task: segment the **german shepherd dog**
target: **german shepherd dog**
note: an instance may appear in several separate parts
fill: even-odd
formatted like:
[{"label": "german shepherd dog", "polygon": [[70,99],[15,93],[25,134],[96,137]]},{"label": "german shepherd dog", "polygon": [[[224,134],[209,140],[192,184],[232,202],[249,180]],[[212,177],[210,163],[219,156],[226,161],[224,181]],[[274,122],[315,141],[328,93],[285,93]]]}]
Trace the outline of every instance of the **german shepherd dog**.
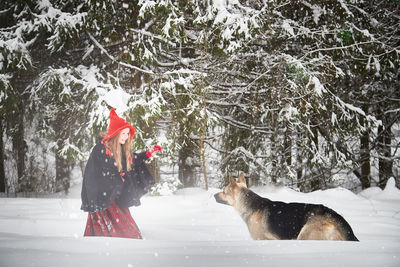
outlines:
[{"label": "german shepherd dog", "polygon": [[286,203],[278,201],[273,201],[267,198],[263,198],[247,188],[245,177],[243,171],[239,177],[237,183],[231,176],[228,185],[224,187],[223,191],[214,195],[215,199],[219,203],[230,205],[238,212],[247,225],[251,236],[254,240],[290,240],[294,239],[301,240],[331,240],[358,241],[349,223],[340,215],[331,209],[321,205],[302,203]]}]

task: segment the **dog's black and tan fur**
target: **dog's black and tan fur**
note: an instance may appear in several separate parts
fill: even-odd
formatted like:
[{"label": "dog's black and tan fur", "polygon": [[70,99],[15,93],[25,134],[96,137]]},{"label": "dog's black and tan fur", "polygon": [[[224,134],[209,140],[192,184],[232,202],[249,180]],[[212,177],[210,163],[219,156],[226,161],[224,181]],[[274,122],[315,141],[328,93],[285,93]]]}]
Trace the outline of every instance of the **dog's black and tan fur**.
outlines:
[{"label": "dog's black and tan fur", "polygon": [[247,224],[251,237],[256,240],[288,240],[292,239],[305,240],[333,240],[358,241],[347,221],[340,215],[331,209],[321,205],[302,203],[286,203],[263,198],[247,188],[245,178],[243,173],[241,173],[237,182],[231,177],[229,184],[221,192],[214,195],[217,202],[233,206]]}]

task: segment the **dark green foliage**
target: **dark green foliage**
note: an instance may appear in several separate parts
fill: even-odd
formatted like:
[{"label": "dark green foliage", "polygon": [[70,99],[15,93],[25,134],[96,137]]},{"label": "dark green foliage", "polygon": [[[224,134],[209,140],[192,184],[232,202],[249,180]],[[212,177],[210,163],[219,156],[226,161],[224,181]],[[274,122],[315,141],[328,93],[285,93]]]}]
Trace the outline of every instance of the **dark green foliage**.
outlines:
[{"label": "dark green foliage", "polygon": [[[0,111],[3,140],[11,145],[12,151],[0,151],[8,156],[7,165],[17,164],[18,178],[8,178],[9,190],[54,191],[67,189],[71,167],[80,165],[101,131],[106,130],[108,105],[102,100],[107,92],[117,89],[129,94],[123,115],[136,127],[135,150],[143,150],[157,141],[159,135],[165,136],[164,164],[179,167],[179,176],[185,186],[198,185],[201,166],[200,147],[203,139],[207,151],[217,151],[217,158],[207,158],[208,163],[212,162],[213,178],[220,178],[229,173],[245,171],[253,184],[279,182],[307,191],[341,185],[349,187],[348,178],[358,177],[361,186],[384,184],[398,166],[398,134],[395,130],[399,123],[399,1],[302,1],[241,1],[236,5],[219,6],[207,1],[127,1],[95,0],[73,1],[51,1],[51,7],[42,6],[48,1],[4,1],[0,4]],[[32,153],[48,143],[53,144],[47,152],[56,157],[56,174],[49,172],[46,160],[39,161]],[[377,166],[379,175],[371,177],[370,169]],[[367,165],[375,160],[375,166]]]}]

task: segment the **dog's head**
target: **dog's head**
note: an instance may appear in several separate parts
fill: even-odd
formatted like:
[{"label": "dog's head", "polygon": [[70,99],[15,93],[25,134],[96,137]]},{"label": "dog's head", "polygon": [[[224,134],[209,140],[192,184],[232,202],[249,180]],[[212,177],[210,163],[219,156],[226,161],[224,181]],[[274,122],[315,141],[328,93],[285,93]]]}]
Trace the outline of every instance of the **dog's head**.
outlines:
[{"label": "dog's head", "polygon": [[230,175],[229,182],[229,184],[223,188],[223,191],[216,194],[214,196],[217,202],[223,204],[234,206],[238,195],[240,192],[241,188],[247,188],[245,177],[243,172],[240,173],[237,183]]}]

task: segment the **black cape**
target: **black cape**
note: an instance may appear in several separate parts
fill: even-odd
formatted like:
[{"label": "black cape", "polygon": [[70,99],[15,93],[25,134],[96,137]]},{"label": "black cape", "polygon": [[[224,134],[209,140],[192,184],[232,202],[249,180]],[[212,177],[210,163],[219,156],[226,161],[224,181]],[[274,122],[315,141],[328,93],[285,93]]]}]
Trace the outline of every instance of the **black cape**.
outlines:
[{"label": "black cape", "polygon": [[146,165],[144,160],[148,159],[145,152],[134,154],[133,158],[132,169],[128,172],[125,171],[125,156],[122,160],[124,168],[121,173],[125,173],[123,182],[120,174],[117,169],[114,159],[110,156],[106,155],[105,145],[100,142],[96,144],[91,153],[85,168],[82,186],[81,196],[82,202],[81,209],[88,212],[94,212],[108,208],[114,200],[121,209],[140,205],[140,199],[151,187],[155,182]]}]

